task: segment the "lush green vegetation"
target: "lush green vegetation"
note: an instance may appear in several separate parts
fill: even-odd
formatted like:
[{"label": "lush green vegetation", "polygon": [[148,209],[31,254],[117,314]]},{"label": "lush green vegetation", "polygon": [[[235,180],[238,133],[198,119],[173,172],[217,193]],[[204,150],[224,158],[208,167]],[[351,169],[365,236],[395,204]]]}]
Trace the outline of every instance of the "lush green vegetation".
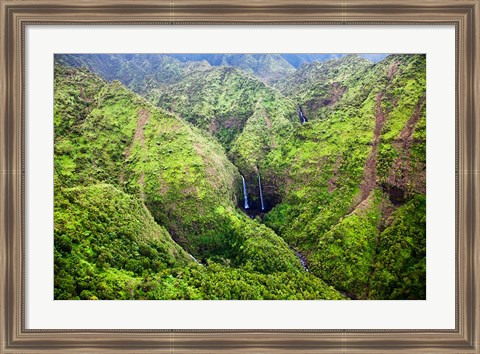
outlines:
[{"label": "lush green vegetation", "polygon": [[[405,238],[414,239],[412,247],[423,249],[419,239],[426,240],[425,220],[413,214],[417,212],[411,208],[405,210],[408,216],[397,212],[405,205],[425,195],[425,56],[390,56],[375,66],[355,57],[345,57],[337,62],[342,76],[330,76],[332,61],[321,63],[312,68],[314,77],[320,76],[325,86],[332,81],[348,88],[336,102],[323,105],[310,113],[311,120],[294,133],[288,143],[268,156],[265,172],[278,180],[276,191],[281,194],[281,202],[265,218],[266,225],[272,228],[288,242],[306,253],[312,272],[337,288],[359,298],[377,298],[376,292],[372,289],[376,273],[394,253],[380,245],[382,230],[388,225],[396,236],[396,242],[403,243]],[[424,298],[425,272],[425,259],[418,255],[407,257],[411,267],[421,269],[417,272],[405,269],[394,276],[396,283],[423,284],[422,292],[418,286],[408,286],[410,293],[403,293],[398,297]],[[289,94],[311,102],[324,102],[324,92],[317,90],[315,84],[296,87],[297,76],[293,76]],[[409,228],[395,222],[400,215],[409,220]],[[389,291],[390,297],[401,290],[393,286]],[[378,298],[387,298],[385,291]],[[296,75],[307,75],[302,71]]]},{"label": "lush green vegetation", "polygon": [[98,184],[85,187],[78,187],[63,189],[55,194],[55,297],[59,299],[67,299],[71,297],[89,298],[94,296],[110,298],[110,287],[114,288],[123,299],[135,284],[134,276],[141,276],[145,274],[154,274],[161,270],[187,265],[193,261],[185,251],[173,241],[167,231],[156,223],[144,205],[137,199],[108,184]]},{"label": "lush green vegetation", "polygon": [[[275,55],[243,55],[198,57],[157,55],[62,55],[55,59],[55,299],[342,299],[344,294],[357,299],[425,299],[426,245],[425,212],[425,150],[426,130],[425,107],[425,55],[392,55],[377,63],[353,55],[304,65],[296,69],[291,64],[306,58]],[[246,179],[250,210],[243,210],[242,174]],[[258,177],[260,173],[266,210],[260,210]],[[309,121],[300,125],[297,108],[301,107]],[[293,247],[307,260],[309,272],[305,271]]]}]

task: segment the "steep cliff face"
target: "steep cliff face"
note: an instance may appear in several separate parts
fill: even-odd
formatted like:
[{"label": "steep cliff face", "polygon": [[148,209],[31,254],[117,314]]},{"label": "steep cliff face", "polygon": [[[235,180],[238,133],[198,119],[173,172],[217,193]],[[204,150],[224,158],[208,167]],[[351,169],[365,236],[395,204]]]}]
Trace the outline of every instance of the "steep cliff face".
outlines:
[{"label": "steep cliff face", "polygon": [[252,196],[252,201],[257,205],[259,193],[254,182],[257,178],[259,169],[264,163],[265,157],[272,151],[283,145],[294,131],[297,119],[297,109],[293,100],[286,98],[277,90],[266,85],[261,81],[237,68],[227,67],[216,67],[206,71],[198,72],[164,90],[157,90],[158,96],[153,99],[150,94],[152,102],[186,120],[190,123],[214,136],[226,150],[229,158],[246,178],[249,192]]},{"label": "steep cliff face", "polygon": [[[376,65],[366,65],[360,61],[361,68],[349,57],[340,60],[342,77],[338,79],[322,66],[320,71],[328,86],[330,80],[345,88],[343,95],[333,105],[315,104],[324,101],[323,89],[307,88],[308,96],[300,85],[289,93],[298,99],[300,104],[310,108],[310,120],[294,133],[288,144],[269,155],[265,173],[282,189],[282,202],[267,215],[266,222],[289,242],[295,244],[307,253],[311,270],[341,290],[353,293],[360,298],[373,298],[382,285],[372,279],[378,276],[377,271],[383,267],[382,274],[391,274],[391,268],[402,268],[404,280],[423,283],[425,275],[425,223],[424,215],[416,211],[411,205],[425,209],[425,55],[406,56],[391,56]],[[400,259],[386,261],[400,244],[409,255],[407,264]],[[384,241],[385,233],[398,235],[396,241],[390,239],[388,247]],[[423,298],[424,292],[412,292],[409,296]],[[345,67],[345,62],[349,63],[350,70]],[[408,227],[403,223],[408,219]],[[380,257],[384,262],[378,264]]]},{"label": "steep cliff face", "polygon": [[[304,65],[297,70],[281,65],[284,56],[218,56],[229,66],[221,66],[185,57],[144,56],[138,55],[129,59],[126,71],[133,79],[129,81],[119,70],[107,70],[108,64],[126,58],[95,56],[64,56],[57,60],[55,71],[55,181],[56,205],[67,198],[75,218],[83,218],[72,197],[78,193],[86,199],[103,195],[105,205],[94,200],[80,205],[95,210],[104,207],[113,212],[108,200],[132,198],[134,205],[146,206],[148,216],[160,228],[165,246],[151,256],[166,267],[144,264],[150,277],[159,277],[162,291],[156,293],[150,280],[139,271],[127,275],[135,285],[135,297],[168,298],[171,281],[184,289],[170,296],[176,298],[206,298],[204,291],[195,286],[200,276],[215,282],[220,280],[209,271],[253,282],[248,289],[253,298],[287,298],[293,294],[285,289],[269,296],[259,284],[270,276],[272,285],[291,271],[295,288],[319,283],[318,292],[304,293],[296,298],[335,298],[339,293],[327,287],[323,281],[353,298],[366,299],[425,299],[425,228],[426,58],[422,55],[392,55],[376,63],[353,55]],[[85,70],[65,66],[59,63],[94,68],[104,79]],[[252,69],[255,63],[257,70],[263,62],[268,80]],[[242,174],[250,206],[245,211]],[[58,230],[68,230],[64,216],[59,219]],[[133,272],[124,264],[112,267],[121,272]],[[198,266],[182,249],[194,255],[204,266]],[[157,77],[150,86],[145,84],[153,72]],[[139,223],[147,219],[137,207]],[[144,97],[134,94],[135,82],[143,82],[136,90]],[[69,255],[59,252],[58,264]],[[103,81],[117,78],[126,84]],[[305,272],[297,255],[310,270]],[[87,261],[96,264],[97,255]],[[100,274],[106,270],[93,267]],[[174,269],[188,269],[187,274]],[[117,223],[116,216],[107,219]]]}]

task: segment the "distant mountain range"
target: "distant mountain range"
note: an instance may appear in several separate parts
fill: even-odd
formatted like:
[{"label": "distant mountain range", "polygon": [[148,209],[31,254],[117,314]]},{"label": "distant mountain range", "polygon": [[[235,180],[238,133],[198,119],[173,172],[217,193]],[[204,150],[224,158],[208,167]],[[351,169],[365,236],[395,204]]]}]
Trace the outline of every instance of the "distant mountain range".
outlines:
[{"label": "distant mountain range", "polygon": [[[296,54],[294,53],[283,54],[172,54],[171,56],[181,61],[200,61],[204,60],[215,66],[228,65],[237,66],[236,64],[240,57],[251,58],[256,61],[262,61],[265,56],[272,56],[279,60],[283,59],[295,68],[298,68],[306,63],[311,63],[315,61],[321,62],[330,59],[337,59],[345,56],[348,54],[328,54],[300,53]],[[388,54],[358,54],[358,55],[374,62],[382,61]]]},{"label": "distant mountain range", "polygon": [[[144,90],[145,79],[154,77],[154,81],[163,84],[175,82],[183,79],[181,63],[190,63],[190,67],[223,66],[230,66],[239,68],[258,77],[268,83],[274,83],[306,64],[345,57],[348,54],[56,54],[55,63],[62,63],[74,67],[86,67],[90,70],[103,76],[108,80],[118,79],[135,91],[139,92]],[[388,54],[360,54],[358,55],[373,62],[377,62],[385,58]]]}]

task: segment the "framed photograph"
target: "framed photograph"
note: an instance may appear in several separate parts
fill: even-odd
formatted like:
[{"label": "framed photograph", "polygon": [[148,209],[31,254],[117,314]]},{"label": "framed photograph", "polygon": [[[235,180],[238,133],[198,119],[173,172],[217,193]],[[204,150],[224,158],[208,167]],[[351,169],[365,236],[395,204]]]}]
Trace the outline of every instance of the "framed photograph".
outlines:
[{"label": "framed photograph", "polygon": [[479,353],[480,297],[478,263],[478,182],[480,1],[311,1],[224,2],[220,1],[37,1],[1,0],[1,116],[1,180],[1,351],[7,353],[40,352],[367,352],[440,352]]}]

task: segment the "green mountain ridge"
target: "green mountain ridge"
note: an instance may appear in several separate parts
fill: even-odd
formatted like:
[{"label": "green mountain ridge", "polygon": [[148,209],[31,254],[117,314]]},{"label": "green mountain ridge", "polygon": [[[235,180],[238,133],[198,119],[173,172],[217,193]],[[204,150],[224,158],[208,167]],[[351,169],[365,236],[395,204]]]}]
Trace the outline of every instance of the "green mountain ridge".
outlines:
[{"label": "green mountain ridge", "polygon": [[277,110],[283,110],[281,114],[285,115],[287,120],[293,121],[295,109],[292,103],[283,101],[281,94],[253,76],[237,68],[231,67],[214,67],[209,70],[201,71],[191,75],[178,83],[170,86],[166,89],[151,93],[149,97],[150,101],[170,112],[174,112],[194,125],[213,134],[228,151],[236,137],[241,133],[249,117],[253,115],[257,104],[262,103],[273,119],[277,118]]}]

